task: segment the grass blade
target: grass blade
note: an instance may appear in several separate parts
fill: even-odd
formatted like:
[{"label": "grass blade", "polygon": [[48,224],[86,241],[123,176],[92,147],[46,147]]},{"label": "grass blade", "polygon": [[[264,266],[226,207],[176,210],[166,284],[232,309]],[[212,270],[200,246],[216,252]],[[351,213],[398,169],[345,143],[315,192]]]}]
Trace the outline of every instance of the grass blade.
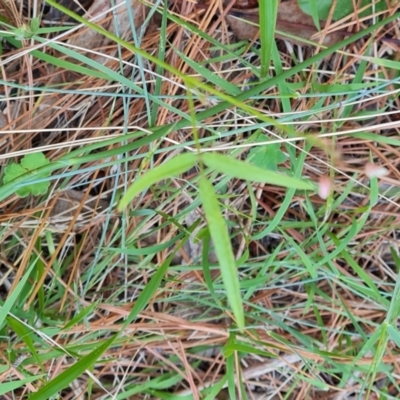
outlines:
[{"label": "grass blade", "polygon": [[244,318],[244,313],[240,290],[238,273],[227,227],[221,212],[216,195],[213,187],[207,179],[203,177],[199,182],[200,195],[203,205],[208,224],[209,230],[214,243],[215,249],[220,265],[222,279],[227,293],[227,297],[240,330],[243,330],[245,325]]},{"label": "grass blade", "polygon": [[197,155],[190,153],[182,154],[174,158],[151,170],[136,180],[132,186],[130,187],[122,198],[118,207],[120,211],[126,207],[134,198],[138,194],[145,189],[155,183],[161,180],[181,174],[194,166],[197,160]]},{"label": "grass blade", "polygon": [[273,171],[265,170],[238,160],[233,159],[225,155],[214,153],[206,153],[201,156],[207,166],[216,171],[233,177],[254,182],[259,182],[301,190],[317,190],[314,184],[305,180],[287,176]]},{"label": "grass blade", "polygon": [[267,77],[271,60],[272,48],[275,42],[275,32],[278,8],[278,0],[261,0],[259,3],[259,16],[261,51],[261,69],[260,76],[262,80]]},{"label": "grass blade", "polygon": [[29,397],[29,400],[39,400],[48,399],[55,395],[60,391],[65,388],[82,374],[96,362],[99,358],[113,343],[116,337],[113,336],[89,354],[85,356],[80,360],[67,369],[59,375],[51,380],[50,382]]}]

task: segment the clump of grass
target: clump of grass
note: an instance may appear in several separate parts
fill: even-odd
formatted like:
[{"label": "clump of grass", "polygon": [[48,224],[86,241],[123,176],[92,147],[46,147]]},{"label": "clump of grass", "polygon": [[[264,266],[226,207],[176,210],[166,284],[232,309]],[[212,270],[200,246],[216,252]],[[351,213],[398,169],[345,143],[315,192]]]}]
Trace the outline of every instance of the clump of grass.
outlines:
[{"label": "clump of grass", "polygon": [[[168,8],[160,2],[147,5],[147,24],[155,14],[158,28],[143,35],[131,25],[132,41],[104,29],[105,21],[90,22],[51,2],[85,30],[104,34],[109,44],[103,49],[69,47],[76,25],[48,25],[33,9],[21,10],[12,1],[5,16],[2,73],[4,112],[1,159],[4,171],[27,155],[43,153],[50,162],[3,181],[0,187],[1,215],[1,300],[0,321],[3,359],[0,391],[3,396],[36,399],[60,396],[115,398],[277,398],[398,398],[397,365],[399,334],[396,322],[398,314],[398,150],[398,60],[391,52],[396,30],[395,5],[360,21],[354,18],[353,31],[342,42],[320,50],[273,40],[273,33],[261,24],[260,43],[236,42],[217,9],[198,8],[190,1]],[[319,177],[326,176],[334,184],[326,200],[316,196]],[[383,165],[390,174],[378,179],[365,177],[366,164]],[[49,184],[48,192],[21,198],[21,189]],[[272,159],[264,163],[260,154]]]}]

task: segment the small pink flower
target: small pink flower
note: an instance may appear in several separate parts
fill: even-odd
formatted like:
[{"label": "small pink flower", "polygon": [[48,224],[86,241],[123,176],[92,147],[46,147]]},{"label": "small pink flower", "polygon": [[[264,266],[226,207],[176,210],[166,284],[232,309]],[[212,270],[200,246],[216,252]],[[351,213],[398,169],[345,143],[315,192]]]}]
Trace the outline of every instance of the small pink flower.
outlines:
[{"label": "small pink flower", "polygon": [[378,178],[386,176],[389,172],[386,168],[372,163],[367,163],[365,166],[365,173],[368,178]]},{"label": "small pink flower", "polygon": [[323,175],[319,177],[318,190],[319,197],[324,200],[327,199],[332,190],[332,182],[329,176],[325,175]]}]

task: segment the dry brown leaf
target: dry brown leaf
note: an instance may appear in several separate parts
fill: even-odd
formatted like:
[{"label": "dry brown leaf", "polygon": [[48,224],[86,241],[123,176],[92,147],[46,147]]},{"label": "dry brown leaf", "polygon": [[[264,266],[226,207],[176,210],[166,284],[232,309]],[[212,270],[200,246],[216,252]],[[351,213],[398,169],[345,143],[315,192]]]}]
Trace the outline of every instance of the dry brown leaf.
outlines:
[{"label": "dry brown leaf", "polygon": [[[54,206],[51,211],[50,216],[53,218],[70,218],[74,217],[76,210],[79,206],[86,194],[82,192],[73,189],[64,191],[60,194]],[[99,212],[108,209],[109,205],[108,201],[102,200],[97,200],[99,198],[88,195],[86,199],[85,203],[81,211],[82,214],[91,214],[94,212],[98,213]]]},{"label": "dry brown leaf", "polygon": [[[308,40],[318,43],[322,34],[318,32],[311,17],[303,12],[299,7],[296,0],[289,0],[291,1],[281,2],[278,7],[277,30]],[[239,40],[246,39],[256,39],[259,34],[259,27],[254,25],[259,23],[259,12],[258,8],[248,9],[237,9],[231,8],[227,14],[226,19],[235,35]],[[325,36],[322,35],[323,39],[321,45],[329,46],[340,41],[343,37],[343,33],[330,33]],[[302,44],[303,42],[290,39],[282,35],[276,34],[276,37]],[[321,25],[322,31],[325,25],[325,22],[321,20]]]},{"label": "dry brown leaf", "polygon": [[[143,3],[136,0],[119,0],[113,1],[95,0],[84,17],[89,20],[97,17],[95,24],[115,34],[119,37],[125,40],[132,40],[132,27],[130,21],[130,13],[131,13],[136,30],[140,29],[145,18],[146,8]],[[85,28],[68,41],[69,44],[75,46],[85,49],[94,50],[99,50],[109,45],[112,41],[104,36],[104,35],[93,30],[88,30]],[[101,57],[95,61],[103,62],[107,59]],[[128,5],[131,11],[128,12],[127,7]],[[94,56],[89,54],[90,58]]]},{"label": "dry brown leaf", "polygon": [[[132,40],[132,28],[129,17],[131,12],[133,17],[136,30],[137,33],[142,27],[146,12],[146,8],[144,4],[138,0],[95,0],[85,15],[85,19],[93,21],[97,25],[115,34],[119,37],[128,41]],[[116,62],[108,63],[110,56],[114,56],[118,50],[116,45],[110,50],[112,41],[100,33],[86,27],[84,27],[72,35],[67,42],[77,52],[83,54],[92,59],[104,65]],[[25,128],[34,125],[37,130],[51,126],[50,124],[54,119],[55,111],[63,108],[63,99],[69,100],[69,96],[61,95],[57,97],[55,96],[45,97],[35,109],[33,113],[25,110],[21,110],[22,115],[17,124],[16,128]],[[79,82],[81,76],[77,73],[54,70],[48,66],[48,75],[51,76],[48,83],[49,86],[64,83]],[[86,50],[92,50],[103,54],[99,55],[94,54]],[[69,61],[76,63],[76,59],[70,59]],[[128,13],[127,6],[131,9]]]}]

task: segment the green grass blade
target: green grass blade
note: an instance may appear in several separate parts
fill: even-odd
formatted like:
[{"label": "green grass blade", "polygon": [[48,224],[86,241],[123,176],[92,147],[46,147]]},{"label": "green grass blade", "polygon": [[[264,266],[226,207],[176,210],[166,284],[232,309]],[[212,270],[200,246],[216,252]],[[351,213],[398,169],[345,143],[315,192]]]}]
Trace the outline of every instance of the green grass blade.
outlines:
[{"label": "green grass blade", "polygon": [[272,48],[275,42],[275,32],[278,8],[278,0],[261,0],[259,3],[259,19],[260,31],[261,53],[261,70],[260,75],[261,79],[265,79],[268,75],[271,60]]},{"label": "green grass blade", "polygon": [[209,69],[205,67],[188,57],[177,49],[175,51],[185,62],[187,64],[192,68],[199,74],[209,82],[210,82],[224,90],[226,93],[233,96],[242,93],[239,87],[229,82],[218,75],[214,73],[212,73]]},{"label": "green grass blade", "polygon": [[305,180],[287,176],[273,171],[269,171],[232,158],[228,156],[215,153],[206,153],[201,156],[207,166],[216,171],[227,175],[233,177],[254,182],[260,182],[284,187],[302,190],[317,190],[314,184]]},{"label": "green grass blade", "polygon": [[[70,71],[76,72],[80,74],[97,78],[104,79],[109,79],[109,76],[101,72],[99,72],[90,68],[78,65],[73,63],[50,55],[42,52],[38,50],[32,50],[30,53],[32,56],[49,64],[52,65],[63,68]],[[23,47],[20,41],[10,38],[6,39],[14,46],[19,49]]]},{"label": "green grass blade", "polygon": [[192,153],[185,153],[187,154],[182,154],[172,159],[149,171],[139,178],[133,183],[124,195],[121,200],[118,207],[120,211],[126,207],[134,198],[139,193],[153,184],[167,178],[173,177],[185,172],[195,165],[197,161],[197,155]]},{"label": "green grass blade", "polygon": [[387,327],[387,331],[391,339],[396,343],[397,347],[400,347],[400,334],[399,330],[395,327],[391,325],[388,325]]},{"label": "green grass blade", "polygon": [[17,389],[29,383],[39,379],[45,375],[38,375],[36,376],[31,376],[24,379],[5,383],[0,384],[0,395],[6,394],[10,395],[12,391]]},{"label": "green grass blade", "polygon": [[114,336],[106,341],[93,351],[67,369],[29,397],[29,400],[40,400],[49,399],[65,388],[81,375],[96,362],[99,358],[113,343],[116,337]]},{"label": "green grass blade", "polygon": [[98,302],[96,302],[91,304],[87,307],[83,309],[76,315],[71,319],[68,322],[63,328],[63,330],[66,330],[77,324],[93,313],[96,308],[98,304]]},{"label": "green grass blade", "polygon": [[143,290],[135,302],[135,303],[121,330],[125,329],[138,315],[149,303],[156,292],[160,286],[162,280],[167,271],[173,256],[170,256],[157,270]]},{"label": "green grass blade", "polygon": [[38,364],[43,368],[40,358],[36,350],[34,342],[32,338],[33,333],[26,325],[22,323],[17,319],[13,318],[15,317],[8,316],[7,321],[9,325],[16,334],[26,345],[30,352],[33,356]]},{"label": "green grass blade", "polygon": [[224,375],[224,377],[222,379],[212,386],[206,389],[209,390],[208,395],[203,399],[206,400],[214,400],[218,398],[217,396],[223,388],[226,383],[227,379],[227,375]]},{"label": "green grass blade", "polygon": [[203,177],[199,182],[200,195],[203,205],[211,237],[214,243],[215,249],[220,265],[221,274],[229,303],[236,320],[237,325],[241,331],[245,326],[243,305],[240,290],[239,278],[234,256],[228,231],[226,224],[222,216],[220,207],[213,187],[209,181]]},{"label": "green grass blade", "polygon": [[36,264],[32,264],[28,270],[23,274],[23,276],[18,284],[11,294],[7,297],[7,299],[3,305],[0,310],[0,328],[2,327],[5,320],[15,303],[19,298],[19,296],[25,285],[35,265]]}]

